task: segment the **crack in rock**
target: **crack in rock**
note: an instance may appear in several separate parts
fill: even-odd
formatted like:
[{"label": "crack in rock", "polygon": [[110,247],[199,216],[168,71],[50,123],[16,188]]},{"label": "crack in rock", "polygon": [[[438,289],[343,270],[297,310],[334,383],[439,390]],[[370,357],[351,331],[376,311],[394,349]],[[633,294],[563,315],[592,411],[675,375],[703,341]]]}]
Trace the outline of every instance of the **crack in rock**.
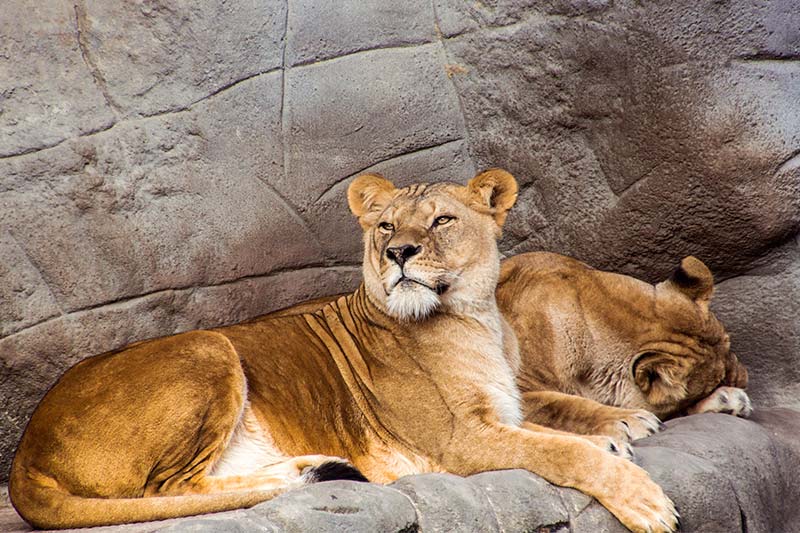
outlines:
[{"label": "crack in rock", "polygon": [[52,316],[14,331],[0,338],[1,341],[47,323],[74,315],[97,310],[102,308],[125,304],[153,296],[173,292],[192,291],[226,286],[248,281],[274,277],[285,273],[317,270],[357,269],[361,267],[361,263],[341,263],[321,262],[316,264],[311,264],[298,267],[290,267],[277,269],[267,273],[250,275],[207,285],[199,285],[163,288],[131,296],[124,297],[91,305],[68,311],[62,311],[61,315]]},{"label": "crack in rock", "polygon": [[108,88],[106,79],[100,70],[89,52],[89,46],[86,37],[88,26],[88,19],[86,11],[85,3],[82,1],[74,4],[74,8],[76,17],[76,27],[77,39],[82,58],[89,69],[94,80],[101,92],[107,104],[113,111],[117,117],[122,113],[122,109],[113,99]]},{"label": "crack in rock", "polygon": [[340,506],[322,506],[320,507],[312,507],[312,510],[317,511],[326,512],[334,514],[356,514],[362,511],[358,507]]}]

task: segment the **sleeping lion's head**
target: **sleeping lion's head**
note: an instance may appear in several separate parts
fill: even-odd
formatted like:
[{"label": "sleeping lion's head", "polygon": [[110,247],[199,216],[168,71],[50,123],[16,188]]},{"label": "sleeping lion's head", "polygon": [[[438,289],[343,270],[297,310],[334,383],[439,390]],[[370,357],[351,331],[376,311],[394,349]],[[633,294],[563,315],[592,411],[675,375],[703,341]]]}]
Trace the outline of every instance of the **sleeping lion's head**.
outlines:
[{"label": "sleeping lion's head", "polygon": [[517,196],[517,183],[507,171],[492,169],[477,175],[465,186],[452,183],[418,184],[399,189],[377,173],[358,176],[348,188],[348,200],[351,211],[356,215],[364,231],[364,256],[363,271],[365,287],[372,299],[390,315],[401,320],[422,320],[437,311],[462,311],[467,308],[492,303],[499,270],[499,254],[496,242],[505,219]]},{"label": "sleeping lion's head", "polygon": [[689,256],[683,259],[670,278],[657,284],[653,293],[651,306],[652,320],[639,334],[639,348],[631,366],[631,373],[650,410],[670,415],[675,410],[680,410],[705,397],[718,386],[731,386],[743,388],[747,385],[747,371],[730,348],[729,334],[708,307],[715,287],[712,273],[704,263],[695,257]]}]

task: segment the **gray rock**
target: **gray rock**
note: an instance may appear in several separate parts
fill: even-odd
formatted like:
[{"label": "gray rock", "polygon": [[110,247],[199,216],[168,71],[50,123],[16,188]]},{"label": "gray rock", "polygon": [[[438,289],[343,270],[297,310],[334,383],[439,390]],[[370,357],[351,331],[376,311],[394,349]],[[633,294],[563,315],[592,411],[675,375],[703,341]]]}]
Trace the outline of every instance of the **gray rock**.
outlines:
[{"label": "gray rock", "polygon": [[629,530],[624,526],[612,515],[596,501],[593,500],[586,508],[571,520],[571,532],[602,533],[627,533]]},{"label": "gray rock", "polygon": [[[800,527],[799,501],[793,470],[797,467],[800,456],[800,443],[795,439],[790,443],[785,439],[799,428],[796,412],[777,410],[757,414],[754,420],[771,420],[772,430],[766,430],[756,422],[719,414],[703,414],[670,421],[668,430],[644,440],[636,451],[643,465],[674,499],[685,516],[690,531],[719,531],[722,524],[731,524],[730,520],[740,518],[742,531],[797,531]],[[683,457],[683,453],[695,457],[689,460]],[[677,458],[675,450],[682,450]],[[650,446],[662,448],[654,450]]]},{"label": "gray rock", "polygon": [[[459,111],[458,98],[443,68],[441,46],[436,43],[406,48],[374,50],[332,61],[295,68],[288,71],[286,77],[285,125],[287,154],[287,180],[279,189],[292,201],[299,205],[315,202],[341,179],[346,178],[378,163],[401,155],[435,147],[464,137],[463,121]],[[324,120],[320,116],[320,110],[326,110]]]},{"label": "gray rock", "polygon": [[323,0],[299,0],[291,4],[288,16],[288,28],[286,42],[286,64],[293,66],[334,58],[365,50],[413,45],[432,41],[435,36],[431,1],[413,0],[401,2],[393,2],[382,0],[338,2],[334,3]]},{"label": "gray rock", "polygon": [[510,470],[486,472],[471,476],[467,480],[480,488],[488,499],[494,512],[500,531],[548,531],[555,532],[562,528],[568,530],[570,516],[560,496],[561,491],[540,477],[524,470]]},{"label": "gray rock", "polygon": [[81,0],[75,9],[84,47],[83,51],[98,84],[102,87],[108,101],[120,117],[143,116],[184,109],[193,103],[243,80],[281,67],[287,5],[282,0],[262,0],[258,2],[204,3],[180,3],[158,0],[145,3],[113,3],[100,0]]},{"label": "gray rock", "polygon": [[[465,135],[457,96],[442,66],[442,49],[437,43],[415,47],[370,51],[327,62],[295,68],[287,72],[284,127],[286,134],[286,175],[276,186],[288,201],[298,206],[325,249],[326,257],[349,261],[361,261],[361,236],[355,219],[349,214],[343,194],[346,182],[357,174],[397,158],[396,165],[413,172],[418,160],[443,161],[433,165],[446,169],[449,179],[459,179],[465,171],[466,154],[450,155]],[[401,175],[407,180],[415,181],[435,172],[420,176]],[[320,120],[320,110],[327,110],[324,120]]]},{"label": "gray rock", "polygon": [[398,491],[379,485],[346,481],[335,481],[316,484],[287,493],[273,500],[254,507],[248,514],[254,520],[265,520],[275,525],[279,530],[287,533],[319,531],[346,531],[354,533],[370,533],[378,531],[390,533],[410,533],[418,530],[417,517],[413,506],[409,500]]},{"label": "gray rock", "polygon": [[800,243],[795,237],[773,252],[752,271],[726,280],[719,284],[712,304],[713,310],[731,334],[732,348],[749,370],[748,390],[758,406],[797,406],[800,395],[800,365],[796,364],[800,348],[800,264]]},{"label": "gray rock", "polygon": [[485,493],[481,490],[481,482],[473,483],[463,478],[449,474],[425,474],[403,477],[389,486],[409,496],[417,511],[420,530],[424,532],[497,532],[501,531],[498,519],[495,515],[492,504]]},{"label": "gray rock", "polygon": [[280,533],[284,531],[268,521],[243,514],[244,515],[234,518],[202,518],[183,520],[171,525],[153,531],[160,533],[248,533],[252,532],[257,533]]},{"label": "gray rock", "polygon": [[682,517],[682,530],[700,533],[714,533],[724,531],[741,531],[741,517],[736,494],[732,486],[721,472],[710,461],[682,451],[659,446],[636,447],[637,462],[649,472],[653,478],[673,500]]},{"label": "gray rock", "polygon": [[[774,65],[764,47],[780,10],[788,10],[789,3],[776,2],[767,7],[727,4],[687,16],[706,31],[700,31],[686,22],[687,3],[633,5],[615,4],[592,10],[586,2],[550,2],[520,15],[520,1],[498,6],[492,16],[501,22],[486,21],[481,28],[444,42],[451,59],[464,67],[464,72],[453,77],[462,100],[474,159],[478,168],[500,162],[523,180],[523,188],[536,190],[523,200],[534,203],[532,224],[526,216],[511,220],[505,243],[510,253],[540,248],[569,253],[591,263],[655,280],[665,277],[681,255],[697,254],[723,277],[745,271],[775,241],[797,232],[800,221],[800,182],[796,169],[774,172],[797,149],[798,85],[792,82],[794,70]],[[747,25],[755,30],[738,37]]]},{"label": "gray rock", "polygon": [[[32,10],[29,2],[4,2],[0,23],[0,33],[3,37],[0,43],[0,158],[33,151],[58,144],[66,139],[109,128],[115,121],[114,113],[94,79],[84,56],[84,51],[76,25],[76,13],[72,3],[59,1],[43,3]],[[0,191],[7,190],[0,180]]]},{"label": "gray rock", "polygon": [[0,325],[0,338],[57,315],[61,312],[54,296],[36,266],[32,263],[25,250],[9,229],[0,235],[0,256],[6,259],[0,263],[0,279],[4,280],[0,288],[0,299],[3,303],[4,319]]},{"label": "gray rock", "polygon": [[[183,113],[127,122],[105,132],[64,143],[56,148],[0,162],[3,180],[10,190],[0,198],[0,223],[11,230],[65,313],[167,288],[181,288],[218,283],[302,265],[321,253],[317,239],[283,198],[269,186],[270,166],[280,165],[279,116],[255,115],[264,103],[263,93],[277,95],[281,77],[275,74],[249,80]],[[242,144],[262,146],[259,156],[242,160]],[[240,116],[240,121],[228,122],[231,116]]]}]

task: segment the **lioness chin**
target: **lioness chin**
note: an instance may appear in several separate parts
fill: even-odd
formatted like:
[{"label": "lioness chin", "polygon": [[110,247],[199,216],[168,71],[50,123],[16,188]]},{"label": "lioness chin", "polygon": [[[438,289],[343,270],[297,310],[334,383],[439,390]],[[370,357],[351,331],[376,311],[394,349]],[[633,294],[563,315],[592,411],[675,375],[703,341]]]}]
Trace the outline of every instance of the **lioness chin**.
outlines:
[{"label": "lioness chin", "polygon": [[492,169],[473,178],[466,187],[454,184],[419,185],[398,189],[378,175],[359,176],[348,189],[348,200],[364,231],[363,284],[352,294],[333,301],[312,313],[268,317],[235,326],[165,337],[87,359],[69,370],[38,405],[24,434],[12,466],[10,496],[21,516],[37,527],[60,528],[152,520],[248,506],[319,477],[359,477],[349,463],[373,481],[388,482],[407,474],[436,471],[467,475],[495,469],[524,468],[560,485],[574,487],[595,497],[632,531],[665,532],[675,529],[678,519],[672,503],[642,469],[583,438],[521,424],[522,414],[512,363],[519,360],[515,335],[499,312],[494,294],[500,268],[496,240],[518,189],[509,173]]}]

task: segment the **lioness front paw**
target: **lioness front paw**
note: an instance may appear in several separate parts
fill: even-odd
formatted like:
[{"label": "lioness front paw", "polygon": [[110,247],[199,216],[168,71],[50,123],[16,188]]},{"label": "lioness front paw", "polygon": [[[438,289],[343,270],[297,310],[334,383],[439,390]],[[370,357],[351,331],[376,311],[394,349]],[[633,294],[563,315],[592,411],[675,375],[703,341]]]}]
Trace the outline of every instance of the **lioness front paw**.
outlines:
[{"label": "lioness front paw", "polygon": [[644,410],[624,410],[625,414],[615,417],[608,421],[600,427],[598,433],[612,437],[622,441],[629,442],[650,436],[663,428],[663,424],[659,418],[651,412]]},{"label": "lioness front paw", "polygon": [[626,441],[621,441],[608,436],[596,435],[584,436],[584,437],[597,446],[614,455],[632,461],[634,458],[634,451],[632,446]]},{"label": "lioness front paw", "polygon": [[599,496],[598,500],[630,530],[637,533],[671,533],[679,529],[680,517],[673,503],[643,469],[629,462],[623,462],[623,470],[618,473],[614,486],[608,488],[610,497]]},{"label": "lioness front paw", "polygon": [[740,388],[723,386],[716,389],[706,398],[702,400],[689,409],[690,414],[706,413],[707,412],[729,414],[744,418],[748,418],[752,413],[752,405],[748,395],[744,390]]}]

